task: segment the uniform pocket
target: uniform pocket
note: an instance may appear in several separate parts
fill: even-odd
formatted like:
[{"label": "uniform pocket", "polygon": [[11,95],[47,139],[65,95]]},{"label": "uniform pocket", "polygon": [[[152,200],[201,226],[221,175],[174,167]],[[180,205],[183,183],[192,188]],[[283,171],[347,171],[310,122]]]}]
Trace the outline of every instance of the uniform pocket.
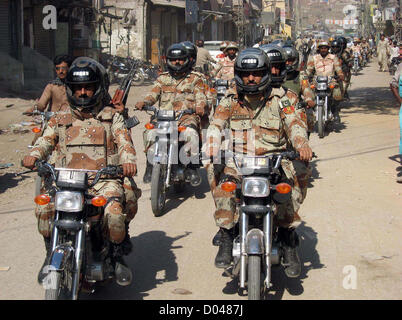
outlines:
[{"label": "uniform pocket", "polygon": [[271,144],[278,144],[280,140],[280,119],[276,118],[260,118],[259,121],[258,125],[260,128],[259,137],[263,142]]}]

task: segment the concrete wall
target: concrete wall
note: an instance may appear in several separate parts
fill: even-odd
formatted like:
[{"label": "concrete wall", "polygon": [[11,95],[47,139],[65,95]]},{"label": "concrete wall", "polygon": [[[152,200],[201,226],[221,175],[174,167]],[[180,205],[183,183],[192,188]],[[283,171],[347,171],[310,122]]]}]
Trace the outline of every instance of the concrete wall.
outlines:
[{"label": "concrete wall", "polygon": [[54,69],[53,63],[51,60],[32,49],[27,47],[23,47],[22,53],[23,59],[25,90],[43,90],[46,84],[51,80],[55,78],[53,67]]},{"label": "concrete wall", "polygon": [[0,86],[2,90],[9,90],[18,93],[22,92],[24,85],[24,68],[22,63],[3,52],[0,52],[0,63],[1,67],[0,78]]},{"label": "concrete wall", "polygon": [[[132,16],[134,14],[136,21],[136,25],[131,25],[130,36],[130,41],[128,42],[127,36],[128,30],[124,28],[124,26],[120,21],[122,20],[113,20],[112,26],[111,47],[111,54],[125,57],[128,55],[138,58],[144,58],[146,54],[145,35],[144,25],[145,19],[145,11],[143,5],[144,1],[142,0],[121,1],[115,0],[108,1],[105,1],[105,5],[114,5],[116,9],[110,9],[109,13],[118,15],[119,16],[123,16],[125,10],[130,8]],[[101,39],[104,47],[109,40],[109,35],[105,33],[102,28]],[[109,29],[109,18],[106,18],[106,25]],[[102,53],[109,53],[109,49],[103,49]]]}]

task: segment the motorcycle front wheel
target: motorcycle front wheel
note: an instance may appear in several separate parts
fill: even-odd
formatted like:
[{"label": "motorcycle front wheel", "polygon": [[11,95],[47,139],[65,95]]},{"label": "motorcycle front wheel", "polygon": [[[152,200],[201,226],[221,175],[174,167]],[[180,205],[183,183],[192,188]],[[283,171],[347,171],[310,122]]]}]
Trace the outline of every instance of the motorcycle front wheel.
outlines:
[{"label": "motorcycle front wheel", "polygon": [[257,255],[249,255],[248,258],[248,280],[247,284],[248,294],[248,300],[260,300],[261,298],[262,287],[261,284],[261,256]]},{"label": "motorcycle front wheel", "polygon": [[318,114],[317,129],[319,138],[323,138],[324,136],[324,121],[323,110],[323,106],[318,106],[317,109]]},{"label": "motorcycle front wheel", "polygon": [[166,197],[166,193],[165,184],[167,173],[167,166],[164,164],[156,163],[153,167],[152,173],[151,184],[151,206],[155,217],[158,217],[162,215],[162,212],[165,205]]}]

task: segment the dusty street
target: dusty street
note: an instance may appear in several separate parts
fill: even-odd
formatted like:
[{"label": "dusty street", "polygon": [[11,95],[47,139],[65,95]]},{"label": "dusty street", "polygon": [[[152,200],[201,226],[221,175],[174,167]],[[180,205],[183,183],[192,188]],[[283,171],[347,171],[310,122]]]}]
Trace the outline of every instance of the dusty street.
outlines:
[{"label": "dusty street", "polygon": [[[303,222],[296,230],[301,237],[299,254],[303,264],[301,278],[291,280],[286,278],[281,268],[274,269],[271,299],[402,299],[402,184],[396,184],[397,163],[392,157],[398,154],[399,128],[398,116],[399,108],[389,89],[390,74],[377,71],[377,64],[375,60],[356,77],[352,77],[351,100],[342,104],[341,123],[322,140],[315,133],[311,138],[311,145],[318,158],[312,162],[313,174],[306,199],[300,211]],[[153,216],[150,203],[150,186],[142,183],[145,162],[142,139],[143,126],[148,117],[145,112],[131,111],[143,122],[133,130],[133,137],[139,160],[139,171],[136,181],[144,193],[139,202],[139,212],[129,227],[134,250],[127,260],[133,271],[134,279],[131,286],[122,288],[112,284],[84,299],[178,299],[213,299],[248,299],[237,294],[237,284],[213,266],[217,249],[210,243],[217,229],[213,219],[214,205],[205,176],[202,185],[197,189],[190,187],[180,196],[171,194],[168,199],[168,212],[158,219]],[[12,167],[0,170],[0,299],[44,299],[44,289],[35,281],[45,253],[42,239],[38,233],[33,208],[34,172],[17,177],[13,173],[25,171],[19,164],[34,134],[3,132],[0,136],[0,164],[13,163]],[[33,100],[0,97],[0,129],[9,130],[9,125],[31,120],[19,114],[33,104]],[[135,103],[150,90],[150,86],[132,87],[128,105],[132,109]]]}]

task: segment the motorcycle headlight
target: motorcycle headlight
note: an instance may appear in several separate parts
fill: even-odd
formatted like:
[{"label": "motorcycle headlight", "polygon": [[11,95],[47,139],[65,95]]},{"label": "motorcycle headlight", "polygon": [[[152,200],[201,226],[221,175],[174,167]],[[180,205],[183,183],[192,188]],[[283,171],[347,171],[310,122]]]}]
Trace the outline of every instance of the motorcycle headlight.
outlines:
[{"label": "motorcycle headlight", "polygon": [[317,83],[317,90],[327,90],[327,83]]},{"label": "motorcycle headlight", "polygon": [[84,202],[83,195],[81,192],[65,191],[60,191],[62,192],[57,192],[55,198],[55,208],[57,211],[72,212],[79,212],[83,210],[83,206]]},{"label": "motorcycle headlight", "polygon": [[242,193],[244,196],[251,197],[266,197],[270,194],[269,182],[267,178],[259,177],[247,177],[249,178],[244,178],[242,184]]}]

